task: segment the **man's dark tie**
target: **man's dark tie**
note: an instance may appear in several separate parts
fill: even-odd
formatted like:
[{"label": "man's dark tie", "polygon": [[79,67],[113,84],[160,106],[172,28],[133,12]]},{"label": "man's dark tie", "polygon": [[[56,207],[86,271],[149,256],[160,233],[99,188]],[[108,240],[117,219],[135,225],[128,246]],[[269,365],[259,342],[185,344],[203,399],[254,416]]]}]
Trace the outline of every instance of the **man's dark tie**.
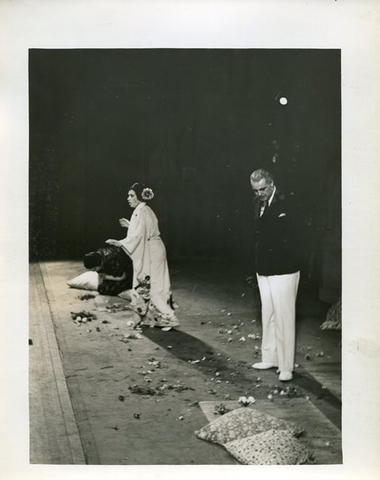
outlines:
[{"label": "man's dark tie", "polygon": [[267,200],[265,200],[261,202],[260,214],[260,218],[262,216],[268,204]]}]

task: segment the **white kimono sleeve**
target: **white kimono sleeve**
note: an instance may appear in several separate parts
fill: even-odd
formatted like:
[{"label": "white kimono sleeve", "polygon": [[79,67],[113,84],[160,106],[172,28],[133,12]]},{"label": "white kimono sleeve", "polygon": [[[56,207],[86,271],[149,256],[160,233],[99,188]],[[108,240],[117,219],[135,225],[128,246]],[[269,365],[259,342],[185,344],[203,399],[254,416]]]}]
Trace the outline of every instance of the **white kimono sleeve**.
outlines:
[{"label": "white kimono sleeve", "polygon": [[133,285],[134,287],[147,276],[150,276],[150,259],[149,250],[147,247],[147,227],[144,211],[142,208],[133,214],[128,231],[127,238],[120,240],[123,250],[132,258],[134,274]]}]

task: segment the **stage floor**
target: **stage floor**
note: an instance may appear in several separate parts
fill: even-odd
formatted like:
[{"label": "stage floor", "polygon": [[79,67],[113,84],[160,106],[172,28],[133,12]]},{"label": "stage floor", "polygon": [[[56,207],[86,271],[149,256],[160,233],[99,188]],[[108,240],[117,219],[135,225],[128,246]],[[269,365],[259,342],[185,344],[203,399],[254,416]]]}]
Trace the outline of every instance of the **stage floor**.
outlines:
[{"label": "stage floor", "polygon": [[[341,332],[320,330],[327,308],[306,291],[300,290],[298,301],[296,373],[292,382],[281,384],[274,370],[258,372],[250,367],[260,357],[260,304],[258,292],[247,285],[243,275],[229,271],[220,263],[180,261],[171,265],[171,278],[175,299],[180,306],[178,316],[181,324],[178,329],[164,332],[158,329],[145,329],[134,339],[131,324],[137,319],[133,311],[114,311],[106,307],[123,301],[116,297],[79,299],[88,292],[67,288],[66,281],[85,271],[79,261],[31,263],[30,273],[30,462],[40,464],[165,465],[212,465],[237,463],[223,448],[197,439],[193,432],[208,423],[203,405],[218,405],[236,400],[243,395],[253,395],[264,410],[268,408],[279,417],[286,419],[290,411],[306,429],[305,441],[315,450],[317,464],[338,464],[342,462],[340,429],[341,413]],[[71,313],[83,310],[94,313],[98,318],[81,326],[73,322]],[[275,392],[292,386],[295,398],[280,396]]]}]

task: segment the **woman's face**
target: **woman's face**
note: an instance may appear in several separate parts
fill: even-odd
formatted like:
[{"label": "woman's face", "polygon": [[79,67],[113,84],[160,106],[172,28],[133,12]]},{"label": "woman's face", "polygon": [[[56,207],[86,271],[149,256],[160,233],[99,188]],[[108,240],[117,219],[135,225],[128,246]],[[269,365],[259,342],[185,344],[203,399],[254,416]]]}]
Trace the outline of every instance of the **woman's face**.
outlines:
[{"label": "woman's face", "polygon": [[134,190],[130,190],[128,193],[128,202],[131,208],[136,208],[141,202],[138,198],[135,191]]}]

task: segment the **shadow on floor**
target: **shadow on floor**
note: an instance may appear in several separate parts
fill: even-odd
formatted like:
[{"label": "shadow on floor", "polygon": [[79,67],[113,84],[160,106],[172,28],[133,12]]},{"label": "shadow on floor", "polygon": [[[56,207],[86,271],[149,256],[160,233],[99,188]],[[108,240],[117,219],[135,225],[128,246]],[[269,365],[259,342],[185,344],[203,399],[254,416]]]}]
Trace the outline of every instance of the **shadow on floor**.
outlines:
[{"label": "shadow on floor", "polygon": [[[168,351],[179,359],[185,362],[190,363],[200,356],[199,352],[204,352],[207,361],[197,362],[194,366],[205,374],[211,374],[217,371],[223,374],[223,378],[231,378],[231,383],[243,388],[247,392],[253,392],[255,388],[253,378],[244,374],[243,370],[249,368],[247,362],[240,361],[235,363],[232,359],[229,361],[227,356],[195,337],[179,330],[174,329],[168,332],[163,332],[159,329],[153,328],[144,328],[143,333],[150,340],[162,348]],[[305,370],[300,367],[294,374],[294,379],[290,382],[285,383],[277,382],[283,386],[294,386],[298,387],[304,391],[305,395],[309,395],[314,404],[331,420],[334,425],[341,429],[341,404],[340,400],[327,390],[323,390],[323,385]]]},{"label": "shadow on floor", "polygon": [[[197,338],[185,332],[174,329],[168,332],[163,332],[159,329],[155,328],[144,328],[143,333],[150,340],[177,357],[179,359],[187,363],[191,363],[199,359],[202,351],[206,360],[194,363],[199,370],[206,374],[217,371],[223,374],[224,377],[234,376],[234,383],[247,384],[245,383],[252,383],[252,380],[246,376],[241,371],[237,371],[236,368],[246,366],[247,362],[238,362],[228,361],[228,357],[221,352],[216,351],[213,347]],[[173,348],[168,351],[168,344]]]}]

